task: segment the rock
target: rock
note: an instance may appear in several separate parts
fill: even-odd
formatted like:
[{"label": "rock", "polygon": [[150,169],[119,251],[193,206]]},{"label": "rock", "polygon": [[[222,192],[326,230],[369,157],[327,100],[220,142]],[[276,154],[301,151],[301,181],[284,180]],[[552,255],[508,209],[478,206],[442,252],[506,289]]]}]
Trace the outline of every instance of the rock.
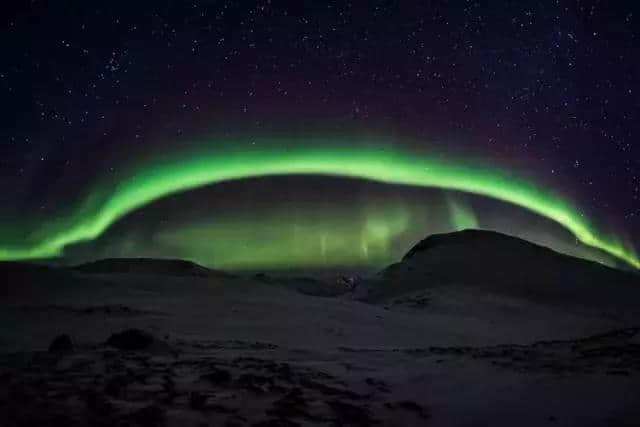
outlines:
[{"label": "rock", "polygon": [[157,340],[149,333],[138,329],[129,329],[122,332],[113,334],[108,339],[105,344],[112,347],[122,350],[134,351],[147,349],[149,347]]},{"label": "rock", "polygon": [[368,377],[365,381],[368,385],[375,388],[379,391],[385,393],[389,393],[390,391],[389,387],[388,386],[385,382],[381,380],[377,380],[373,378]]},{"label": "rock", "polygon": [[213,367],[211,371],[207,373],[202,375],[201,378],[209,381],[212,385],[225,384],[229,383],[232,379],[231,375],[229,371]]},{"label": "rock", "polygon": [[251,425],[254,427],[301,427],[301,424],[295,422],[287,419],[277,418],[273,418],[261,421],[260,421]]},{"label": "rock", "polygon": [[104,393],[109,396],[114,398],[118,398],[121,394],[121,390],[127,386],[131,382],[124,374],[120,374],[112,377],[107,380],[104,387]]},{"label": "rock", "polygon": [[426,419],[431,417],[429,411],[422,406],[415,402],[410,400],[406,400],[397,403],[398,407],[415,413],[422,418]]},{"label": "rock", "polygon": [[109,402],[103,394],[93,391],[89,391],[84,397],[86,408],[90,413],[104,420],[110,417],[114,414],[114,408],[111,402]]},{"label": "rock", "polygon": [[375,421],[371,416],[369,411],[366,407],[362,407],[338,400],[335,400],[326,402],[334,412],[337,418],[336,421],[337,425],[362,426],[369,426],[375,423]]},{"label": "rock", "polygon": [[189,405],[191,409],[202,411],[212,411],[214,412],[231,414],[236,413],[239,409],[219,403],[217,393],[193,391],[189,394]]},{"label": "rock", "polygon": [[273,408],[266,411],[267,414],[281,419],[291,419],[297,417],[301,417],[310,418],[306,408],[307,407],[307,403],[303,396],[302,390],[298,388],[291,389],[285,396],[273,402]]},{"label": "rock", "polygon": [[54,338],[49,346],[48,351],[52,353],[69,353],[74,351],[74,346],[73,342],[71,338],[68,334],[62,334]]},{"label": "rock", "polygon": [[273,388],[273,379],[260,375],[247,373],[241,375],[237,380],[237,385],[247,390],[251,391],[255,393],[263,393]]},{"label": "rock", "polygon": [[132,420],[138,425],[144,427],[154,427],[162,425],[165,417],[165,410],[161,407],[157,405],[153,404],[142,408],[132,413],[131,416]]},{"label": "rock", "polygon": [[291,366],[287,363],[281,363],[275,370],[278,375],[278,378],[289,383],[293,383],[293,373],[291,369]]},{"label": "rock", "polygon": [[192,391],[189,395],[189,405],[191,409],[198,410],[204,410],[206,407],[207,399],[207,395],[203,393],[196,391]]}]

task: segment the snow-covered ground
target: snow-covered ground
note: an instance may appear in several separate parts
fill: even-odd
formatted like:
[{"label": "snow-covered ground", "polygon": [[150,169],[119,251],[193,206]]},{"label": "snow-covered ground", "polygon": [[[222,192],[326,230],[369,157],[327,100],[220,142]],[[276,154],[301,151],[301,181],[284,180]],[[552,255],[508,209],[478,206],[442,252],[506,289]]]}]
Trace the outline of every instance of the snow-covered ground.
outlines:
[{"label": "snow-covered ground", "polygon": [[[171,268],[155,275],[153,271],[118,273],[44,269],[4,264],[5,282],[0,313],[0,411],[3,425],[72,425],[129,423],[133,425],[249,425],[294,426],[298,425],[533,426],[640,426],[640,331],[626,293],[617,314],[609,294],[603,307],[526,297],[494,287],[426,280],[418,286],[416,276],[406,277],[413,285],[366,301],[355,300],[351,293],[330,297],[315,296],[274,280],[213,274],[171,275]],[[134,351],[113,348],[103,344],[112,334],[134,328],[149,332],[163,345]],[[74,340],[74,352],[47,352],[51,339],[65,333]],[[398,272],[379,276],[370,286],[391,286],[405,276]],[[603,292],[616,291],[613,285],[603,288]]]}]

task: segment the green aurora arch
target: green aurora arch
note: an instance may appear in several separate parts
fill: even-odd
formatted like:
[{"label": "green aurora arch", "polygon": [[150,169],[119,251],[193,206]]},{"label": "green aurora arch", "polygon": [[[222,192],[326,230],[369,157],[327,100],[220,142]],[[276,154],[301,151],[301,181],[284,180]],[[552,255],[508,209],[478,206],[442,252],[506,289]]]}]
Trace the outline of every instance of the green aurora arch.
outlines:
[{"label": "green aurora arch", "polygon": [[212,154],[197,154],[172,160],[151,162],[121,180],[114,186],[98,186],[82,207],[71,214],[58,218],[50,224],[41,224],[37,239],[27,239],[27,243],[11,246],[3,243],[0,247],[0,260],[18,260],[59,257],[67,245],[95,239],[115,222],[129,213],[165,196],[225,181],[279,175],[323,175],[370,180],[390,184],[437,188],[472,193],[516,205],[556,222],[572,233],[583,244],[597,248],[639,269],[640,261],[632,249],[627,248],[613,237],[603,235],[587,221],[577,208],[561,197],[534,184],[497,169],[456,162],[447,162],[394,148],[257,148],[253,146],[247,151],[229,150]]}]

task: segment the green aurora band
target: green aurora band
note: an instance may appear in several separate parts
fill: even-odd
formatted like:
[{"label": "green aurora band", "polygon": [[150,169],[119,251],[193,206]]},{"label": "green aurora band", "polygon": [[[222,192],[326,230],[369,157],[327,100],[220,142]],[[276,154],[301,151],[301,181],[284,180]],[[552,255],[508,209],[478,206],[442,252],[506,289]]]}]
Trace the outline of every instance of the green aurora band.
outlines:
[{"label": "green aurora band", "polygon": [[[597,248],[640,270],[640,261],[632,249],[627,248],[616,239],[602,234],[586,220],[577,208],[561,197],[534,184],[497,169],[457,162],[448,162],[392,147],[335,148],[313,142],[314,147],[294,147],[280,148],[258,145],[244,151],[236,149],[204,154],[197,153],[181,158],[177,156],[170,161],[156,161],[138,169],[114,185],[97,186],[81,208],[48,224],[39,225],[39,231],[21,244],[12,246],[1,243],[0,260],[18,260],[56,257],[62,255],[65,246],[95,239],[116,221],[153,201],[172,194],[226,181],[277,175],[324,175],[369,180],[390,184],[437,188],[465,192],[488,197],[519,206],[558,223],[572,233],[583,244]],[[241,146],[239,141],[234,146]]]}]

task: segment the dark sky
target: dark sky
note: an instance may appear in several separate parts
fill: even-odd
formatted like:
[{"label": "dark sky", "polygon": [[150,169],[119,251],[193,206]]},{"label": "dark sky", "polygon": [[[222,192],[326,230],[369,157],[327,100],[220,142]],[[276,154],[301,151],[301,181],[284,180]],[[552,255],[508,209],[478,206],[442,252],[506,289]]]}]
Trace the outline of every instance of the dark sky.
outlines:
[{"label": "dark sky", "polygon": [[413,141],[436,141],[442,150],[492,159],[559,187],[594,216],[634,236],[640,235],[640,7],[633,1],[374,1],[352,2],[270,1],[253,2],[189,1],[128,1],[98,2],[76,1],[32,1],[3,6],[0,71],[0,217],[6,226],[25,216],[54,217],[69,199],[86,190],[96,176],[117,175],[122,165],[146,154],[175,148],[209,132],[261,134],[309,129],[314,131],[351,129],[405,136]]}]

